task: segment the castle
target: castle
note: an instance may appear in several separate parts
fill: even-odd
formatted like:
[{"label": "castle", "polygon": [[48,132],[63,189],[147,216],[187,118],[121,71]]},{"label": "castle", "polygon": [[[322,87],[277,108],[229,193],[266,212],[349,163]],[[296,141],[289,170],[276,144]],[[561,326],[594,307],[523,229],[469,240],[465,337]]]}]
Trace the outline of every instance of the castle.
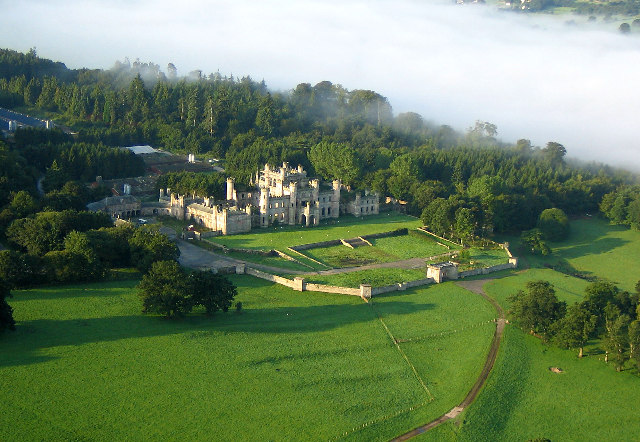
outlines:
[{"label": "castle", "polygon": [[279,169],[271,169],[267,163],[262,170],[257,172],[251,188],[244,190],[236,189],[234,178],[228,178],[226,184],[226,201],[216,201],[211,198],[172,194],[170,189],[160,190],[160,196],[157,203],[142,203],[134,197],[112,197],[87,205],[90,210],[108,212],[113,218],[127,218],[138,216],[167,215],[183,220],[188,220],[224,235],[247,232],[253,227],[266,227],[277,224],[313,226],[318,225],[321,220],[336,218],[345,213],[361,216],[379,214],[379,196],[375,194],[350,192],[341,193],[342,187],[340,181],[334,180],[331,184],[308,178],[307,173],[300,164],[297,168],[292,168],[285,162]]}]

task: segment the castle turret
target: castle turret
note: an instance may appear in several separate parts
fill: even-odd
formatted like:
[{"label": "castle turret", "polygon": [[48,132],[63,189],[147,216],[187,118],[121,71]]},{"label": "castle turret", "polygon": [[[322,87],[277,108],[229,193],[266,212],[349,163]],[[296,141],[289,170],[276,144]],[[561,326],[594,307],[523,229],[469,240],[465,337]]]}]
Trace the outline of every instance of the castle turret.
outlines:
[{"label": "castle turret", "polygon": [[331,200],[331,204],[328,215],[334,218],[339,218],[340,202],[340,196],[341,184],[340,180],[335,180],[332,182],[333,194]]},{"label": "castle turret", "polygon": [[268,227],[269,223],[269,201],[270,197],[269,192],[269,187],[264,187],[260,189],[260,227]]},{"label": "castle turret", "polygon": [[312,189],[312,194],[311,198],[314,203],[318,201],[319,195],[319,180],[317,179],[312,179],[314,180],[310,180],[309,184]]},{"label": "castle turret", "polygon": [[289,206],[288,208],[289,212],[288,223],[291,225],[295,225],[297,221],[297,197],[298,199],[297,190],[297,182],[291,181],[289,184],[289,191],[290,195],[289,202]]},{"label": "castle turret", "polygon": [[230,201],[231,201],[235,200],[234,195],[234,179],[230,177],[226,179],[226,199]]}]

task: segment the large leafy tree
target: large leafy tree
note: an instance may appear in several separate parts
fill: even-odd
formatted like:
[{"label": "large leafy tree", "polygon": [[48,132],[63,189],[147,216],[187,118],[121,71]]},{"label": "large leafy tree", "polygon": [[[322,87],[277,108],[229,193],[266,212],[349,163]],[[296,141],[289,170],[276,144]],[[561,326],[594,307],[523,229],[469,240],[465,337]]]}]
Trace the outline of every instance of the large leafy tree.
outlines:
[{"label": "large leafy tree", "polygon": [[196,271],[188,272],[174,261],[159,261],[153,263],[148,273],[144,275],[138,287],[143,303],[143,312],[155,312],[170,318],[188,313],[196,306],[203,306],[208,316],[219,310],[227,312],[237,292],[236,287],[226,278],[208,271]]},{"label": "large leafy tree", "polygon": [[194,271],[189,275],[188,282],[189,292],[193,306],[201,306],[205,308],[207,314],[210,315],[219,310],[226,312],[231,306],[233,298],[237,295],[236,287],[232,284],[230,280],[220,275],[215,274],[209,271]]},{"label": "large leafy tree", "polygon": [[629,331],[630,319],[628,315],[622,314],[611,320],[607,327],[606,333],[604,337],[604,342],[608,357],[607,360],[610,360],[615,363],[616,371],[621,371],[628,356],[627,351],[629,344]]},{"label": "large leafy tree", "polygon": [[148,271],[154,262],[161,261],[177,260],[180,254],[180,252],[176,244],[158,230],[157,227],[147,225],[136,229],[129,240],[131,259],[132,263],[140,270],[144,272]]},{"label": "large leafy tree", "polygon": [[578,348],[579,352],[578,356],[580,359],[583,355],[583,347],[592,336],[595,330],[597,323],[597,317],[591,313],[583,303],[575,304],[568,307],[566,315],[553,324],[553,341],[559,346],[565,348]]},{"label": "large leafy tree", "polygon": [[552,324],[564,316],[566,312],[566,303],[559,301],[552,284],[547,281],[540,280],[527,282],[526,287],[526,292],[521,290],[507,299],[512,303],[509,312],[524,330],[541,335],[543,338],[547,338],[551,330]]},{"label": "large leafy tree", "polygon": [[565,239],[568,237],[570,228],[569,224],[569,220],[566,214],[561,209],[555,208],[545,209],[540,215],[537,226],[544,234],[546,239],[553,241],[560,241]]},{"label": "large leafy tree", "polygon": [[188,295],[187,275],[183,268],[175,261],[159,261],[153,263],[148,272],[143,277],[138,286],[139,291],[143,304],[143,313],[151,312],[161,314],[168,318],[185,314],[191,310],[191,301]]}]

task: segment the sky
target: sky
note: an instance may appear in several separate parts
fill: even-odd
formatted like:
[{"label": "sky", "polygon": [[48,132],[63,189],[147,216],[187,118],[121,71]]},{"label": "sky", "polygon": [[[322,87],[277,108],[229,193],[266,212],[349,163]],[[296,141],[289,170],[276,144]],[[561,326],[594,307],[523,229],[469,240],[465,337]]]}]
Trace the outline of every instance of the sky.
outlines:
[{"label": "sky", "polygon": [[[570,156],[640,170],[640,31],[635,35],[621,35],[614,23],[567,27],[562,19],[502,12],[488,6],[471,5],[460,6],[441,0],[186,0],[179,2],[164,0],[34,0],[16,1],[0,0],[0,46],[23,51],[35,46],[40,56],[65,62],[68,67],[110,68],[116,60],[130,59],[159,64],[164,71],[169,61],[177,65],[179,76],[196,69],[264,80],[271,89],[286,91],[303,82],[314,84],[327,79],[348,89],[371,89],[388,98],[396,114],[409,111],[419,112],[426,120],[465,131],[478,120],[490,122],[498,126],[498,137],[509,143],[523,137],[542,147],[550,140],[564,144]],[[586,18],[566,17],[580,23]]]}]

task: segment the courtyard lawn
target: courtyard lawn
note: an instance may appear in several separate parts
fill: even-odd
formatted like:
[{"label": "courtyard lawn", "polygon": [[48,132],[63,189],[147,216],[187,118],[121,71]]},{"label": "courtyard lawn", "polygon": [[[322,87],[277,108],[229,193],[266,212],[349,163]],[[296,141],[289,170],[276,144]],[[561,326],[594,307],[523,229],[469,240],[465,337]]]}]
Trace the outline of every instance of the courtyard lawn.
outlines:
[{"label": "courtyard lawn", "polygon": [[453,248],[449,249],[440,245],[431,237],[421,232],[414,230],[410,230],[408,235],[404,235],[371,239],[372,246],[362,246],[352,249],[343,245],[316,248],[305,250],[302,253],[333,268],[360,266],[369,264],[391,262],[420,257],[426,258],[447,253],[457,249]]},{"label": "courtyard lawn", "polygon": [[323,263],[330,267],[339,268],[360,266],[370,264],[397,261],[396,257],[385,252],[377,248],[369,246],[361,246],[353,249],[343,245],[337,245],[328,247],[315,248],[302,251],[303,254]]},{"label": "courtyard lawn", "polygon": [[[474,376],[482,367],[490,339],[490,326],[461,329],[454,324],[480,324],[490,316],[490,307],[480,297],[447,284],[384,297],[371,306],[356,297],[298,292],[246,276],[233,276],[244,311],[219,313],[210,319],[196,314],[175,321],[140,314],[141,305],[135,289],[137,280],[15,291],[10,303],[14,308],[18,331],[0,335],[0,388],[4,393],[0,408],[0,440],[159,439],[276,440],[323,439],[386,440],[450,409],[474,382]],[[378,315],[384,317],[393,333],[403,337],[419,337],[423,340],[401,345],[429,390],[424,388],[381,324]]]},{"label": "courtyard lawn", "polygon": [[504,264],[508,262],[509,258],[505,250],[500,248],[490,249],[486,249],[473,247],[469,249],[470,255],[470,260],[474,262],[474,267],[489,267],[501,264]]},{"label": "courtyard lawn", "polygon": [[418,231],[410,231],[408,235],[373,239],[371,242],[373,246],[393,256],[395,260],[408,259],[418,257],[427,257],[439,255],[462,248],[458,245],[452,245],[450,249],[438,244],[435,240],[423,233]]},{"label": "courtyard lawn", "polygon": [[419,218],[393,213],[378,215],[360,218],[345,216],[338,219],[326,222],[314,227],[286,226],[271,227],[263,229],[256,229],[249,233],[208,238],[209,241],[235,248],[264,249],[264,250],[277,249],[282,251],[289,247],[310,243],[346,238],[352,238],[362,235],[384,232],[402,228],[418,228],[421,224]]},{"label": "courtyard lawn", "polygon": [[384,268],[341,273],[330,275],[310,275],[305,277],[305,282],[312,283],[357,288],[362,284],[370,284],[374,287],[378,287],[385,286],[401,282],[406,282],[426,278],[426,270],[412,269]]}]

